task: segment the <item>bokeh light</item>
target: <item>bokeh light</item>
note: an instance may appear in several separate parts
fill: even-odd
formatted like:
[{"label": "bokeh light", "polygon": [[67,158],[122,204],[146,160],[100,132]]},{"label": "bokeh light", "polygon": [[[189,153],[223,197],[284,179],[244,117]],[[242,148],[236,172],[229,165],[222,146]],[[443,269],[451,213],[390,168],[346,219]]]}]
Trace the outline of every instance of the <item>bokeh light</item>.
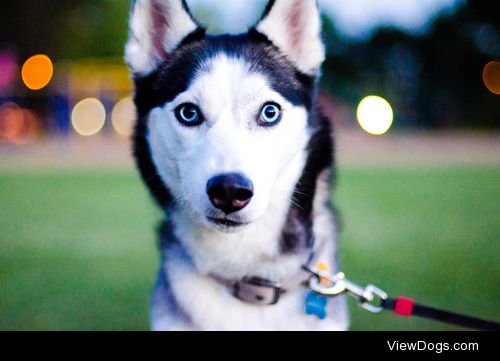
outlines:
[{"label": "bokeh light", "polygon": [[483,80],[486,87],[489,91],[496,95],[500,95],[500,61],[491,61],[484,67],[483,74]]},{"label": "bokeh light", "polygon": [[72,111],[71,118],[72,126],[77,133],[82,136],[92,136],[97,134],[101,131],[105,124],[106,118],[106,111],[104,106],[100,100],[95,98],[87,98],[76,104]]},{"label": "bokeh light", "polygon": [[23,116],[21,108],[15,103],[9,102],[10,103],[3,104],[0,108],[0,138],[6,140],[10,140],[16,137],[21,131],[23,124]]},{"label": "bokeh light", "polygon": [[135,106],[133,101],[131,97],[127,97],[120,100],[115,106],[112,111],[111,118],[112,125],[115,131],[120,135],[126,137],[130,137],[133,133],[134,126],[135,120]]},{"label": "bokeh light", "polygon": [[358,121],[362,129],[368,133],[374,135],[382,135],[388,132],[393,124],[394,116],[393,109],[387,100],[378,96],[368,96],[361,101],[358,108],[357,115]]},{"label": "bokeh light", "polygon": [[31,90],[40,90],[44,88],[49,84],[52,79],[54,71],[53,64],[51,60],[48,56],[44,55],[35,55],[28,59],[23,65],[21,74],[24,84]]},{"label": "bokeh light", "polygon": [[13,83],[17,73],[17,67],[15,54],[11,51],[7,50],[0,50],[0,91],[3,91],[11,87]]},{"label": "bokeh light", "polygon": [[0,141],[18,145],[30,143],[38,137],[41,129],[39,120],[32,111],[19,107],[16,103],[8,102],[0,106]]}]

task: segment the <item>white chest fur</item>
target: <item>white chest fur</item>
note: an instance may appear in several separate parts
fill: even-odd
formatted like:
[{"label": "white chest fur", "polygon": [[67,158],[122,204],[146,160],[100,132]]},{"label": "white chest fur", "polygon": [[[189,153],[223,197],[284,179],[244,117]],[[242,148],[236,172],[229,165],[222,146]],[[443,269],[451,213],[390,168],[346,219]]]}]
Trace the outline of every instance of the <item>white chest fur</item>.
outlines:
[{"label": "white chest fur", "polygon": [[[210,278],[198,273],[180,247],[174,247],[169,250],[169,256],[165,263],[163,271],[167,280],[167,284],[157,290],[153,312],[153,330],[201,330],[205,331],[284,330],[305,330],[318,331],[325,330],[340,331],[348,329],[347,308],[343,297],[330,300],[328,308],[329,316],[325,321],[305,314],[305,305],[306,289],[298,290],[291,294],[284,296],[277,305],[269,306],[256,306],[244,303],[235,298],[227,287]],[[177,307],[171,307],[174,302]]]}]

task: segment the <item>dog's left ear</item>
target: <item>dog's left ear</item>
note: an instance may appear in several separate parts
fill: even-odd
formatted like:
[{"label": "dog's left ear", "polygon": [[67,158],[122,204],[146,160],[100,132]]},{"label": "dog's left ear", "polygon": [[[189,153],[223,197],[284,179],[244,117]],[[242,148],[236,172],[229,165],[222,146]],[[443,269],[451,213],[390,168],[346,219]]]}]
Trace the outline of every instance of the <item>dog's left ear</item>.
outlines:
[{"label": "dog's left ear", "polygon": [[321,18],[317,0],[270,0],[262,19],[255,28],[258,32],[265,35],[275,45],[303,72],[309,75],[317,75],[322,64],[325,58],[325,49],[321,37]]}]

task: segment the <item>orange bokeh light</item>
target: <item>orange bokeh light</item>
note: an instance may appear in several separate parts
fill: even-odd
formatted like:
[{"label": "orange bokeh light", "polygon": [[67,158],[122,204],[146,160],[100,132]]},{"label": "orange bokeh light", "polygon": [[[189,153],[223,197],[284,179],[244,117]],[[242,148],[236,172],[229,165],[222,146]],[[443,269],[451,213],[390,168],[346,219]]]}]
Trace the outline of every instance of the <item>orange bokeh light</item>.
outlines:
[{"label": "orange bokeh light", "polygon": [[44,55],[35,55],[27,60],[24,64],[22,68],[22,78],[25,85],[31,90],[40,90],[47,86],[52,79],[54,70],[52,61],[48,56]]},{"label": "orange bokeh light", "polygon": [[15,103],[10,102],[0,106],[0,143],[5,142],[20,145],[29,143],[35,140],[40,135],[40,124],[38,118],[29,110],[21,108]]},{"label": "orange bokeh light", "polygon": [[13,139],[18,136],[21,132],[23,127],[24,120],[23,111],[17,104],[11,102],[4,104],[0,107],[0,139],[3,138],[9,140]]},{"label": "orange bokeh light", "polygon": [[491,61],[484,67],[483,74],[483,80],[485,85],[488,90],[494,94],[500,95],[500,61]]}]

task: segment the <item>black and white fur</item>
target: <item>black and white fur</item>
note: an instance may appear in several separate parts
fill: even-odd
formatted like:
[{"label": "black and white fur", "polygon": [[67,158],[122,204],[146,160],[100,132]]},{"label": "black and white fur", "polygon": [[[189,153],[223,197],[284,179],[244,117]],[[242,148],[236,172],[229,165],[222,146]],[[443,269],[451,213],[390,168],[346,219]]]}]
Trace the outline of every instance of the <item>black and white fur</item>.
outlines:
[{"label": "black and white fur", "polygon": [[[330,303],[328,319],[323,321],[304,313],[305,290],[298,290],[285,296],[275,306],[255,306],[238,301],[226,287],[213,277],[238,280],[251,275],[278,281],[296,273],[314,251],[336,271],[338,267],[336,252],[336,229],[333,213],[330,207],[333,157],[333,144],[330,122],[322,116],[316,104],[316,88],[325,52],[321,37],[320,14],[315,0],[271,0],[260,22],[246,34],[211,36],[194,20],[184,0],[136,0],[133,4],[126,58],[133,74],[138,119],[134,141],[135,156],[144,181],[167,216],[161,234],[162,264],[152,306],[152,326],[154,330],[347,330],[348,320],[345,299],[338,298]],[[212,176],[232,172],[242,173],[254,183],[255,194],[250,204],[242,210],[228,216],[214,208],[206,195],[206,183]],[[186,127],[179,123],[174,113],[177,106],[187,102],[197,104],[206,121],[198,127]],[[260,127],[256,121],[263,104],[272,101],[282,107],[282,121],[274,127]],[[237,227],[211,223],[208,217],[225,217],[242,225]]]}]

